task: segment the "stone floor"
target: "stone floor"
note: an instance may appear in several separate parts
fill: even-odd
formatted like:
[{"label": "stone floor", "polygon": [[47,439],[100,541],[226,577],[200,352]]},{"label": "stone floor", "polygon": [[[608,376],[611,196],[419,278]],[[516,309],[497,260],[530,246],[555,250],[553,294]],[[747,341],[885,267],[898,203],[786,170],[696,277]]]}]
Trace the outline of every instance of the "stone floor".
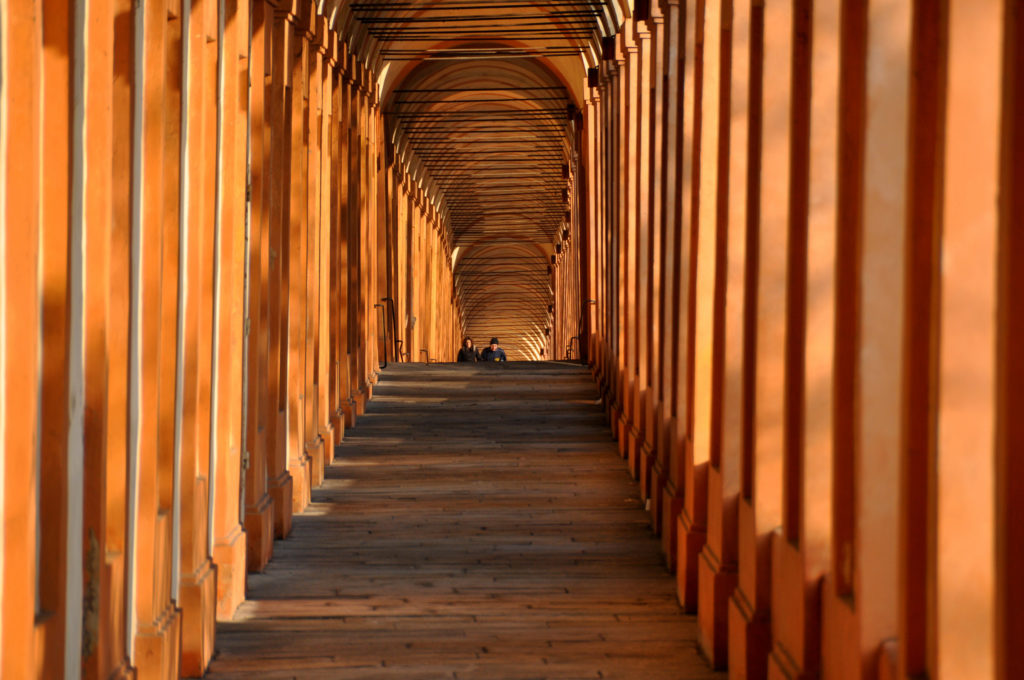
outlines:
[{"label": "stone floor", "polygon": [[219,624],[210,678],[569,679],[718,679],[696,651],[696,619],[681,613],[675,598],[673,577],[666,570],[633,483],[612,442],[588,371],[576,364],[550,362],[497,365],[396,365],[385,370],[366,414],[348,433],[308,510],[295,518],[293,536],[276,544],[274,558],[263,574],[249,575],[248,598],[232,622]]}]

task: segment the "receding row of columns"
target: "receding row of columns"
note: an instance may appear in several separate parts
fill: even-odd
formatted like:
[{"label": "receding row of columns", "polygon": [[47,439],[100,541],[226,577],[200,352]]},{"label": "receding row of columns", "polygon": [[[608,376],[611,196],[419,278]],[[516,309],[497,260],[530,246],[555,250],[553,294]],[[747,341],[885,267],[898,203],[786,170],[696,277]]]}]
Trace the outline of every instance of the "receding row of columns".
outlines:
[{"label": "receding row of columns", "polygon": [[20,0],[3,4],[0,193],[3,214],[2,347],[2,616],[0,622],[0,674],[4,677],[174,677],[201,675],[213,653],[215,619],[230,617],[245,596],[245,573],[262,569],[323,476],[346,429],[364,412],[382,361],[407,360],[421,348],[448,359],[458,336],[444,221],[419,184],[384,159],[385,136],[375,71],[353,52],[313,3],[101,0],[85,3]]},{"label": "receding row of columns", "polygon": [[1019,512],[1019,419],[1009,416],[1021,390],[1019,324],[1023,291],[1019,284],[1021,214],[1020,13],[1015,2],[963,0],[925,1],[654,0],[636,3],[634,15],[604,46],[603,62],[588,75],[587,130],[590,296],[598,301],[589,324],[591,356],[621,453],[641,486],[685,609],[698,615],[701,646],[713,664],[737,678],[1018,677],[1022,672],[1022,629],[1013,611],[1024,602],[1012,579],[1024,556],[1013,512]]}]

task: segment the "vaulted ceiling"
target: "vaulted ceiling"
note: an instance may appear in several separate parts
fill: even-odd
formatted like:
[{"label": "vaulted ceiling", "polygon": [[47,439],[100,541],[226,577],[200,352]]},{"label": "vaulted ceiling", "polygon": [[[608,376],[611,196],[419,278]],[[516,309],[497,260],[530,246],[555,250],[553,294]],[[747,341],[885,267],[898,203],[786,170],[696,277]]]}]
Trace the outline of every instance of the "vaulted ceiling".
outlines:
[{"label": "vaulted ceiling", "polygon": [[596,65],[601,37],[612,34],[622,19],[626,0],[368,0],[339,5],[341,21],[348,22],[380,65],[383,107],[396,152],[421,163],[451,232],[456,288],[467,332],[481,345],[495,335],[513,358],[539,358],[553,298],[548,263],[564,231],[571,188],[568,176],[578,160],[575,139],[587,68]]}]

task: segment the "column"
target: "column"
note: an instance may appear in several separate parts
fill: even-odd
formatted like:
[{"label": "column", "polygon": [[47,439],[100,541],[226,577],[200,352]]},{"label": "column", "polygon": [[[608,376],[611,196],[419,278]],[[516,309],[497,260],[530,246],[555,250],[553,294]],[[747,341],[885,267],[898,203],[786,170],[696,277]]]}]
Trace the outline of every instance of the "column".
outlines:
[{"label": "column", "polygon": [[1024,674],[1024,656],[1019,651],[1024,643],[1024,626],[1017,610],[1024,597],[1017,577],[1024,562],[1024,536],[1019,518],[1024,495],[1020,451],[1024,445],[1021,420],[1013,415],[1021,412],[1021,396],[1024,392],[1022,364],[1024,341],[1020,303],[1024,291],[1021,254],[1024,250],[1019,226],[1024,218],[1023,194],[1017,190],[1024,182],[1021,159],[1024,154],[1024,135],[1018,113],[1024,105],[1024,92],[1021,87],[1024,58],[1021,48],[1024,17],[1018,13],[1007,13],[1003,37],[1002,150],[998,255],[998,313],[997,366],[1002,367],[1005,377],[997,383],[996,484],[995,495],[996,503],[996,592],[1002,595],[996,599],[995,641],[996,651],[996,679],[1005,680]]},{"label": "column", "polygon": [[239,360],[243,355],[245,260],[246,144],[239,132],[247,129],[248,94],[238,86],[248,80],[248,6],[246,0],[223,0],[222,11],[221,70],[217,107],[220,124],[219,171],[217,179],[218,205],[215,257],[214,411],[211,437],[214,447],[213,496],[214,532],[213,558],[217,568],[217,618],[229,621],[245,596],[246,540],[240,514],[243,363]]},{"label": "column", "polygon": [[305,54],[307,64],[306,83],[302,91],[305,98],[304,121],[304,160],[306,171],[305,194],[303,198],[306,263],[305,270],[305,294],[303,418],[304,424],[305,454],[309,462],[310,488],[317,487],[323,483],[324,457],[324,441],[320,433],[318,380],[320,288],[320,212],[321,154],[320,123],[323,83],[322,73],[325,21],[313,15],[309,17],[304,42],[307,46]]},{"label": "column", "polygon": [[689,439],[687,410],[690,397],[688,385],[691,372],[688,357],[691,344],[690,326],[691,293],[693,208],[699,180],[699,93],[700,81],[697,67],[698,37],[698,0],[686,0],[679,7],[678,66],[678,90],[679,108],[676,125],[678,139],[677,146],[675,212],[671,258],[674,263],[671,280],[672,298],[675,302],[670,341],[675,350],[669,379],[674,394],[665,446],[667,467],[662,506],[662,546],[669,568],[675,570],[678,556],[679,519],[685,492],[685,454]]},{"label": "column", "polygon": [[636,123],[636,154],[633,160],[634,173],[636,246],[632,265],[630,287],[634,292],[633,305],[635,312],[633,331],[634,341],[632,348],[634,370],[631,393],[632,411],[629,439],[630,468],[633,476],[641,481],[640,492],[643,501],[649,496],[649,489],[644,485],[649,476],[650,451],[644,452],[646,413],[649,397],[649,376],[648,335],[651,331],[650,278],[651,274],[650,257],[652,243],[650,206],[651,196],[651,147],[653,136],[651,109],[652,95],[651,89],[652,57],[651,35],[646,20],[634,23],[636,46],[636,78],[633,82]]},{"label": "column", "polygon": [[660,266],[662,287],[659,303],[661,353],[658,367],[660,394],[655,415],[656,442],[652,472],[653,482],[651,511],[655,528],[662,536],[662,549],[668,563],[675,564],[675,542],[670,538],[675,532],[675,515],[665,511],[665,505],[669,498],[665,490],[669,475],[670,433],[676,408],[675,365],[678,350],[676,281],[678,277],[677,253],[681,220],[679,185],[682,164],[681,133],[683,122],[682,89],[684,72],[681,67],[685,53],[679,46],[685,43],[678,0],[663,0],[663,11],[665,15],[663,50],[664,74],[663,140],[660,161],[664,177],[661,186],[662,213],[659,225],[661,248]]},{"label": "column", "polygon": [[647,299],[649,322],[645,345],[648,393],[643,406],[641,470],[641,488],[651,516],[651,525],[656,534],[661,528],[660,503],[663,485],[658,483],[655,468],[658,442],[661,434],[660,420],[658,416],[662,401],[661,366],[669,349],[664,342],[662,319],[664,288],[662,275],[665,173],[666,48],[665,17],[659,3],[655,2],[650,5],[651,40],[647,58],[651,61],[650,74],[651,103],[649,114],[652,146],[648,154],[650,186],[646,211],[649,216],[648,230],[650,242],[647,261]]},{"label": "column", "polygon": [[707,541],[701,550],[698,568],[698,607],[699,639],[702,650],[715,668],[724,670],[728,661],[728,602],[738,580],[737,509],[740,487],[740,468],[744,448],[750,444],[750,415],[747,402],[753,365],[747,360],[747,350],[754,345],[750,324],[753,301],[747,298],[747,289],[754,279],[747,253],[748,227],[748,157],[750,153],[750,3],[730,2],[723,5],[721,73],[722,89],[721,113],[723,118],[721,149],[728,151],[720,159],[722,190],[725,194],[718,217],[719,266],[716,271],[716,297],[722,296],[715,325],[717,351],[715,361],[717,397],[711,423],[713,441],[709,455],[707,493]]},{"label": "column", "polygon": [[[891,518],[899,513],[900,392],[906,339],[901,318],[905,312],[903,245],[906,238],[907,196],[885,189],[905,185],[907,162],[907,72],[909,64],[910,10],[905,3],[878,3],[869,10],[844,3],[841,13],[836,215],[835,318],[832,424],[833,449],[831,547],[829,571],[822,586],[821,671],[836,678],[872,677],[887,654],[878,655],[879,643],[896,635],[897,617],[897,528]],[[892,35],[904,35],[903,48],[893,51]],[[883,68],[867,70],[868,62],[879,63]]]},{"label": "column", "polygon": [[245,509],[244,526],[247,540],[246,557],[247,571],[261,572],[272,556],[274,533],[274,509],[272,497],[268,494],[270,429],[269,421],[272,414],[269,385],[269,264],[270,256],[269,223],[270,175],[274,174],[270,161],[270,127],[267,103],[269,67],[266,57],[271,40],[273,8],[263,0],[251,0],[251,52],[249,56],[250,166],[250,205],[248,251],[248,271],[247,406],[244,456],[248,455],[248,464],[245,468]]},{"label": "column", "polygon": [[[771,572],[770,536],[781,524],[781,505],[784,408],[782,396],[786,389],[786,356],[787,282],[789,239],[788,211],[790,190],[791,88],[794,20],[792,3],[772,0],[763,7],[763,34],[752,34],[755,53],[751,76],[753,91],[761,94],[761,109],[753,116],[760,133],[760,185],[749,193],[749,209],[756,209],[757,240],[746,256],[757,259],[755,364],[753,382],[752,443],[742,464],[739,516],[739,581],[730,602],[729,643],[729,668],[734,677],[764,677],[770,644]],[[760,19],[755,12],[753,25]]]},{"label": "column", "polygon": [[821,673],[821,582],[830,565],[832,465],[832,409],[835,317],[836,199],[838,156],[837,96],[839,84],[840,2],[815,2],[812,19],[809,7],[797,3],[794,51],[793,145],[790,218],[790,246],[787,312],[786,418],[784,426],[783,527],[772,538],[773,647],[769,673],[803,677]]},{"label": "column", "polygon": [[268,8],[268,21],[271,44],[267,112],[270,135],[270,165],[276,170],[270,174],[268,240],[268,357],[268,490],[274,505],[274,538],[284,538],[291,532],[293,481],[288,464],[287,412],[288,302],[288,260],[287,239],[290,199],[290,103],[291,53],[294,41],[286,13]]},{"label": "column", "polygon": [[[1,232],[3,264],[3,349],[4,391],[2,402],[4,427],[3,442],[6,451],[32,451],[36,450],[40,384],[37,365],[42,351],[36,332],[24,332],[24,328],[37,329],[40,323],[39,229],[38,208],[41,192],[41,89],[42,67],[40,53],[42,2],[21,0],[7,4],[3,10],[4,51],[3,67],[5,128],[1,133],[4,154],[0,166],[4,228]],[[3,508],[3,607],[2,612],[0,672],[4,677],[33,677],[39,674],[34,628],[35,624],[38,483],[34,456],[3,456]],[[6,229],[7,224],[21,224],[21,229]]]},{"label": "column", "polygon": [[307,154],[305,146],[305,131],[307,123],[307,85],[308,46],[304,17],[290,15],[288,28],[294,40],[287,55],[290,74],[290,154],[288,161],[290,165],[289,202],[287,238],[288,276],[287,389],[288,466],[293,482],[291,502],[293,513],[299,513],[308,505],[310,498],[311,468],[307,447],[306,416],[306,394],[307,270]]}]

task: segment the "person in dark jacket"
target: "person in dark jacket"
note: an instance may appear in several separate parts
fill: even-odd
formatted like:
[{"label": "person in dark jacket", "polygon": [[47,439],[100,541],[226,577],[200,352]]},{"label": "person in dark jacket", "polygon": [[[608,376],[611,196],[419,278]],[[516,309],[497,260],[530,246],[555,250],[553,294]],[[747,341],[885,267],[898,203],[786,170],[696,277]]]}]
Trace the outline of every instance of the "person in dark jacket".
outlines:
[{"label": "person in dark jacket", "polygon": [[483,350],[481,354],[481,361],[488,362],[494,361],[507,362],[507,357],[503,349],[501,349],[497,338],[491,338],[490,345]]},{"label": "person in dark jacket", "polygon": [[480,360],[480,355],[475,347],[471,338],[470,337],[466,337],[463,344],[458,353],[457,362],[476,362]]}]

